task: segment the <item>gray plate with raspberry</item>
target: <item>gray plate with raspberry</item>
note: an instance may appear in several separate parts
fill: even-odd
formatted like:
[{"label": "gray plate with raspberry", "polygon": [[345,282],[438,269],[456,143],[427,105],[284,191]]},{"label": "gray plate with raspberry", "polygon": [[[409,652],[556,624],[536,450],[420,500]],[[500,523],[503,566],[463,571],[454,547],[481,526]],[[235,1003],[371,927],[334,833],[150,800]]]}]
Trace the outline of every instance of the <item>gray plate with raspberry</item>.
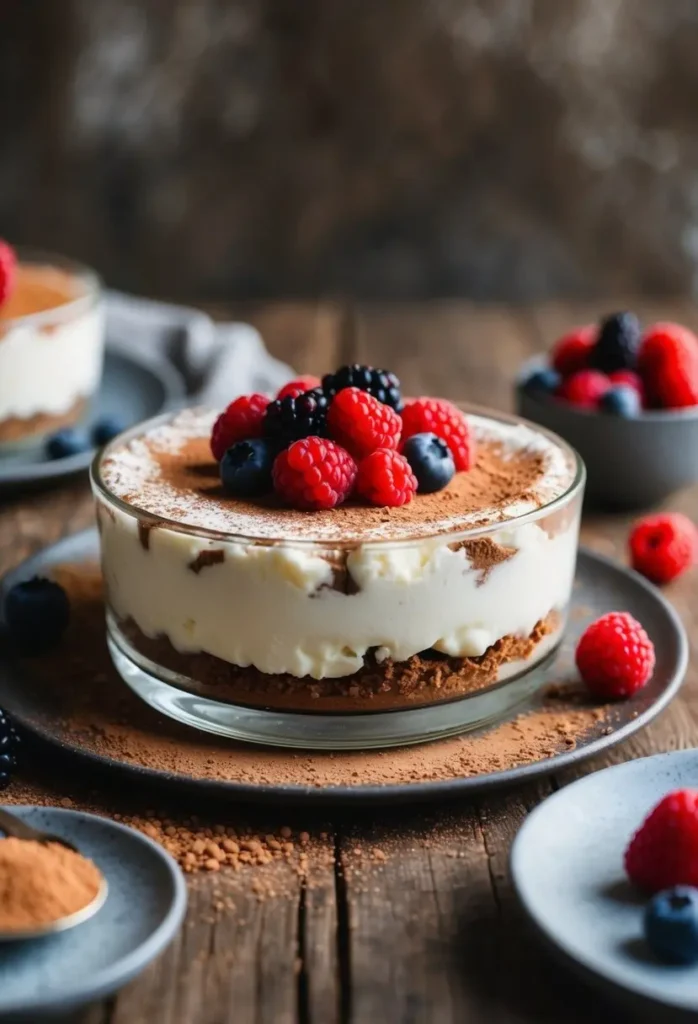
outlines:
[{"label": "gray plate with raspberry", "polygon": [[187,900],[185,879],[175,862],[161,847],[137,831],[95,815],[54,807],[8,807],[31,825],[64,836],[96,863],[108,881],[109,892],[105,903],[94,917],[76,928],[39,939],[2,943],[0,961],[0,1015],[22,1015],[22,1020],[36,1021],[39,1014],[64,1012],[79,1005],[109,995],[140,973],[173,939],[183,919]]},{"label": "gray plate with raspberry", "polygon": [[[31,661],[17,662],[0,643],[0,703],[25,727],[53,744],[98,766],[125,773],[142,782],[163,783],[200,794],[258,802],[292,801],[334,806],[347,805],[390,804],[459,797],[480,790],[517,783],[570,766],[626,739],[653,719],[677,693],[687,667],[688,647],[685,632],[676,614],[658,590],[636,574],[588,550],[581,549],[566,640],[551,663],[535,670],[540,688],[577,679],[572,657],[577,640],[589,621],[610,610],[626,609],[643,623],[655,645],[657,662],[654,674],[648,685],[630,700],[616,704],[577,739],[576,746],[519,766],[437,781],[372,784],[361,783],[327,786],[260,783],[206,778],[141,765],[115,753],[109,756],[86,749],[84,743],[64,725],[63,714],[56,710],[55,700],[32,674]],[[2,594],[16,582],[37,575],[51,575],[52,567],[62,563],[94,562],[99,556],[99,540],[95,529],[65,539],[41,551],[4,578],[0,584],[0,626],[2,622]],[[539,703],[535,696],[511,711],[510,718]],[[158,733],[177,727],[171,721],[158,717]],[[114,684],[125,697],[129,694],[124,684],[114,679]],[[191,729],[193,738],[203,735]]]},{"label": "gray plate with raspberry", "polygon": [[[100,390],[85,421],[80,427],[88,432],[95,423],[107,418],[116,420],[125,428],[170,408],[184,398],[184,387],[180,375],[166,360],[144,354],[137,357],[122,352],[116,347],[108,345],[105,354],[104,371]],[[43,442],[0,453],[0,495],[7,493],[54,483],[87,469],[95,453],[94,447],[60,459],[50,460],[45,456]]]},{"label": "gray plate with raspberry", "polygon": [[655,805],[670,791],[683,788],[698,788],[698,750],[685,750],[639,759],[599,771],[568,786],[546,800],[529,815],[516,838],[511,855],[512,878],[521,903],[543,939],[588,979],[644,1005],[653,1020],[665,1020],[667,1009],[683,1014],[698,1014],[698,966],[673,966],[662,963],[651,953],[643,938],[643,913],[647,900],[626,879],[622,858],[629,840]]}]

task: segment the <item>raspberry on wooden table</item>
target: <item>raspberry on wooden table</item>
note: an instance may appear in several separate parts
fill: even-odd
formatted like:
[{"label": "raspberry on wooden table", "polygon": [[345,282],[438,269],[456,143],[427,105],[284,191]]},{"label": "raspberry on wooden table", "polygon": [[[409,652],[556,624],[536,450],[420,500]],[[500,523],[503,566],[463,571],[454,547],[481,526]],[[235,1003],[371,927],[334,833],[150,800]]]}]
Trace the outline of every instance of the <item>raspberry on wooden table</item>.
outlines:
[{"label": "raspberry on wooden table", "polygon": [[692,331],[678,324],[667,322],[653,324],[644,335],[639,354],[639,370],[646,388],[650,403],[665,408],[681,408],[698,404],[698,339]]},{"label": "raspberry on wooden table", "polygon": [[220,462],[227,449],[240,440],[246,440],[262,436],[262,426],[264,415],[269,404],[269,397],[257,393],[236,398],[218,417],[213,427],[211,437],[211,450],[215,459]]},{"label": "raspberry on wooden table", "polygon": [[564,379],[557,393],[558,397],[571,404],[583,408],[596,409],[601,398],[611,387],[610,379],[604,374],[592,368],[579,371]]},{"label": "raspberry on wooden table", "polygon": [[655,647],[641,624],[626,612],[610,612],[589,625],[578,642],[576,653],[576,664],[584,683],[592,694],[600,699],[611,700],[627,698],[646,685],[652,675],[655,663]]},{"label": "raspberry on wooden table", "polygon": [[692,520],[680,513],[650,515],[638,521],[631,532],[629,542],[632,567],[655,583],[662,584],[670,582],[696,563],[698,559],[698,531]]},{"label": "raspberry on wooden table", "polygon": [[291,507],[308,510],[333,508],[343,502],[352,490],[357,473],[356,464],[350,454],[333,441],[311,435],[297,441],[276,457],[272,471],[274,487],[278,495]]},{"label": "raspberry on wooden table", "polygon": [[588,367],[590,353],[595,343],[598,332],[596,325],[586,325],[572,329],[561,337],[553,347],[551,355],[552,366],[561,376],[565,377]]},{"label": "raspberry on wooden table", "polygon": [[6,301],[9,297],[14,288],[16,273],[16,255],[14,249],[6,242],[0,239],[0,305]]},{"label": "raspberry on wooden table", "polygon": [[651,893],[678,885],[698,886],[698,791],[685,789],[669,793],[651,812],[632,838],[625,852],[624,863],[629,879],[642,890]]},{"label": "raspberry on wooden table", "polygon": [[402,429],[402,419],[390,406],[382,403],[370,394],[355,387],[348,387],[338,392],[332,400],[328,415],[328,427],[331,437],[359,459],[369,454],[378,448],[390,448],[397,449]]},{"label": "raspberry on wooden table", "polygon": [[467,471],[474,465],[476,456],[476,444],[473,431],[465,415],[448,400],[423,397],[411,401],[406,404],[402,414],[403,424],[402,436],[403,440],[420,433],[432,433],[441,438],[447,443],[454,458],[456,471]]},{"label": "raspberry on wooden table", "polygon": [[319,387],[321,385],[321,381],[319,377],[312,375],[304,375],[293,379],[285,384],[279,391],[276,396],[277,401],[286,397],[291,397],[295,398],[304,393]]},{"label": "raspberry on wooden table", "polygon": [[356,483],[357,493],[374,505],[398,507],[411,501],[417,490],[418,482],[406,458],[393,449],[381,448],[373,452],[360,462]]}]

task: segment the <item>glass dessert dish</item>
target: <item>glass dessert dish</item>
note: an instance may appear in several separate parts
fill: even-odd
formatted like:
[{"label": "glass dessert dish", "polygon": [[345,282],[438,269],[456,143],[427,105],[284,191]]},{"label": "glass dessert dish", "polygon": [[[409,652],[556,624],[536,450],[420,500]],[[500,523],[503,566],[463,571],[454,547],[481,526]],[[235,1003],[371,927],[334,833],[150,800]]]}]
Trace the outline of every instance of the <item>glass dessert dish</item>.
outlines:
[{"label": "glass dessert dish", "polygon": [[74,424],[83,417],[100,381],[103,355],[104,320],[99,279],[92,271],[62,257],[19,250],[14,290],[0,308],[0,449],[38,441],[60,428]]},{"label": "glass dessert dish", "polygon": [[356,749],[417,743],[459,733],[501,716],[540,687],[543,667],[551,660],[562,638],[574,576],[585,470],[577,454],[556,436],[517,418],[461,405],[478,434],[478,464],[438,494],[417,495],[409,505],[388,509],[351,504],[311,514],[281,507],[273,500],[232,499],[223,494],[207,443],[213,414],[197,409],[148,421],[115,439],[96,458],[91,471],[101,538],[109,650],[119,674],[136,693],[158,710],[194,727],[240,740],[298,748]]}]

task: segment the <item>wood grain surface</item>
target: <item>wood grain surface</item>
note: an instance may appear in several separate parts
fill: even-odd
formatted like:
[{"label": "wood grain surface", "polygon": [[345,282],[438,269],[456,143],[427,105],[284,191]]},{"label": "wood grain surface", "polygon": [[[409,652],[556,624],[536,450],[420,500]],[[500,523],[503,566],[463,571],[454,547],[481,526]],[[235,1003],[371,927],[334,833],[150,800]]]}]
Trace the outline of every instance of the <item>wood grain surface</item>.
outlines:
[{"label": "wood grain surface", "polygon": [[[625,1012],[580,983],[541,947],[523,920],[509,884],[507,860],[511,842],[525,814],[546,795],[575,776],[623,759],[694,745],[698,740],[698,679],[692,666],[683,692],[659,719],[620,748],[578,769],[505,794],[416,811],[402,808],[321,823],[323,838],[311,849],[307,874],[302,879],[284,862],[274,863],[276,895],[261,902],[237,874],[224,883],[234,896],[235,912],[210,915],[214,879],[199,876],[193,887],[187,921],[175,943],[147,972],[112,999],[66,1018],[73,1024],[413,1024],[623,1021]],[[234,310],[261,328],[270,349],[304,372],[324,372],[343,360],[365,360],[396,370],[410,393],[441,394],[506,409],[511,405],[511,379],[523,357],[549,344],[562,327],[594,318],[597,310],[559,305],[511,310],[442,303],[348,308],[339,305],[248,307]],[[16,499],[0,506],[0,570],[4,571],[38,548],[91,522],[92,510],[86,481]],[[583,541],[622,560],[629,519],[594,516],[584,521]],[[692,654],[698,639],[698,573],[692,573],[667,591],[689,630]],[[648,317],[680,319],[698,328],[698,312],[675,303],[641,310]],[[672,505],[698,518],[698,490],[679,495]],[[389,853],[385,862],[361,858],[361,852],[377,847]],[[276,826],[295,820],[282,807]],[[53,758],[38,771],[54,772]],[[235,823],[235,807],[225,811]]]}]

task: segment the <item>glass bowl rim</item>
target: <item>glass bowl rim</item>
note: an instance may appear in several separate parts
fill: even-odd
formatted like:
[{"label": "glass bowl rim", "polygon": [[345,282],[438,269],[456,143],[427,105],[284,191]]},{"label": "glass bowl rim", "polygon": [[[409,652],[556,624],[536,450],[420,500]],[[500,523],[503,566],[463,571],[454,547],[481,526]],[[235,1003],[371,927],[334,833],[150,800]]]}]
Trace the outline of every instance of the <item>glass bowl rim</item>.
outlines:
[{"label": "glass bowl rim", "polygon": [[464,412],[512,425],[522,425],[543,436],[561,449],[574,467],[573,479],[561,494],[536,508],[500,521],[478,526],[456,527],[452,530],[433,530],[414,537],[396,539],[377,537],[344,540],[313,537],[273,537],[213,529],[182,522],[151,512],[121,498],[112,492],[101,477],[102,464],[114,449],[128,443],[149,430],[169,421],[183,411],[199,409],[209,411],[203,406],[192,406],[170,410],[137,424],[118,435],[95,454],[90,467],[90,481],[95,495],[128,516],[146,524],[149,528],[159,528],[194,537],[224,543],[237,543],[295,548],[330,550],[364,548],[383,549],[408,548],[433,542],[455,543],[489,535],[505,528],[516,528],[546,517],[571,503],[577,495],[582,495],[586,479],[586,468],[580,455],[573,447],[552,431],[522,417],[466,402],[454,401],[455,405]]},{"label": "glass bowl rim", "polygon": [[64,271],[80,281],[84,288],[84,293],[47,309],[14,317],[4,317],[0,309],[0,329],[7,330],[15,326],[34,325],[39,326],[53,324],[57,318],[70,320],[96,305],[102,296],[103,286],[100,276],[91,268],[77,260],[49,251],[31,247],[18,246],[14,248],[17,258],[17,263],[51,267]]}]

